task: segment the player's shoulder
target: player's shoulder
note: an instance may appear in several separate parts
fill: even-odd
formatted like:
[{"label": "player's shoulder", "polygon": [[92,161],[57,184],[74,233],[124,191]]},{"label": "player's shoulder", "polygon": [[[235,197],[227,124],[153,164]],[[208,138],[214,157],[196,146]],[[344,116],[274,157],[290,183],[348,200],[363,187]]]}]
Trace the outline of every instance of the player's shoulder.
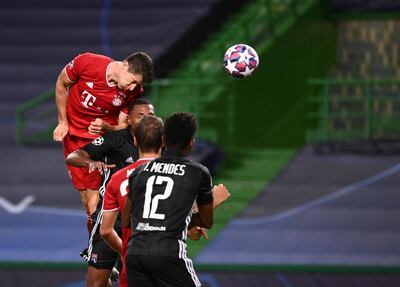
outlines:
[{"label": "player's shoulder", "polygon": [[210,174],[210,173],[207,167],[202,164],[198,162],[196,162],[192,160],[186,158],[183,160],[183,164],[188,165],[186,166],[191,166],[193,169],[199,171],[197,172],[201,172],[205,173]]},{"label": "player's shoulder", "polygon": [[86,53],[79,54],[78,57],[90,59],[88,60],[108,60],[106,61],[113,60],[110,57],[103,55],[90,52],[84,52]]},{"label": "player's shoulder", "polygon": [[145,167],[145,163],[147,163],[151,160],[145,159],[138,159],[137,161],[121,169],[114,174],[119,174],[127,177],[125,178],[128,178],[131,174],[137,170],[140,171]]},{"label": "player's shoulder", "polygon": [[98,69],[102,70],[102,67],[113,61],[112,59],[106,56],[89,52],[88,52],[77,55],[76,58],[75,56],[74,62],[81,67],[86,67],[87,69],[91,69],[95,71],[99,70]]}]

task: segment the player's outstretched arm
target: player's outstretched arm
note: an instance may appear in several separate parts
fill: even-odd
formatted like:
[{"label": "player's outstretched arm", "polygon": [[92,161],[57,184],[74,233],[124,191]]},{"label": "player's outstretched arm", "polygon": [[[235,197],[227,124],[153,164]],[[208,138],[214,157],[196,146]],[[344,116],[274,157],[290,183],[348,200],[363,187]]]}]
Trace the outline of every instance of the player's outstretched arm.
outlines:
[{"label": "player's outstretched arm", "polygon": [[66,163],[69,165],[71,165],[77,167],[89,167],[89,162],[91,161],[90,156],[85,150],[79,149],[78,149],[68,155],[66,159]]},{"label": "player's outstretched arm", "polygon": [[103,238],[109,246],[121,255],[122,253],[122,241],[121,239],[113,228],[117,217],[118,212],[116,211],[103,211],[103,217],[102,222],[100,228],[100,233]]},{"label": "player's outstretched arm", "polygon": [[90,173],[97,169],[102,174],[110,168],[114,168],[116,166],[114,165],[109,165],[103,162],[98,161],[94,161],[90,159],[90,155],[84,150],[83,149],[79,149],[67,155],[66,162],[69,166],[70,165],[77,167],[88,167]]},{"label": "player's outstretched arm", "polygon": [[65,69],[63,69],[58,78],[56,82],[55,89],[55,99],[58,115],[58,123],[57,127],[53,130],[53,141],[62,141],[68,132],[67,109],[67,102],[68,94],[67,90],[69,86],[70,86],[74,83],[69,80],[66,74]]}]

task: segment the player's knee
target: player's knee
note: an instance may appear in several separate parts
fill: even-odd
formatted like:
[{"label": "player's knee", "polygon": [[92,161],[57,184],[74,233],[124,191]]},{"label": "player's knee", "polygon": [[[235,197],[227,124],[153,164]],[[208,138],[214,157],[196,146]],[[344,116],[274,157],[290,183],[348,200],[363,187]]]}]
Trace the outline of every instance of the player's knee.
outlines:
[{"label": "player's knee", "polygon": [[90,214],[92,214],[96,211],[97,207],[99,201],[97,200],[91,200],[93,201],[88,201],[87,205],[87,209],[88,209]]},{"label": "player's knee", "polygon": [[87,208],[91,214],[95,212],[100,199],[98,191],[90,190],[89,191],[86,198],[87,200]]},{"label": "player's knee", "polygon": [[86,196],[85,191],[80,191],[81,195],[81,199],[82,205],[87,213],[89,213],[88,200]]}]

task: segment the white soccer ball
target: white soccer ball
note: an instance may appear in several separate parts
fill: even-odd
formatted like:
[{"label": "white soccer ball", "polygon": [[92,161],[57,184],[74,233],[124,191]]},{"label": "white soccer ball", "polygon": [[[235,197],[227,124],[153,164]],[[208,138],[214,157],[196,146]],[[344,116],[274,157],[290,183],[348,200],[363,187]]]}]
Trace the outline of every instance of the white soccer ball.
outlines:
[{"label": "white soccer ball", "polygon": [[251,75],[259,65],[259,60],[257,52],[250,46],[245,44],[235,44],[226,51],[224,58],[224,67],[228,74],[235,78],[243,78]]}]

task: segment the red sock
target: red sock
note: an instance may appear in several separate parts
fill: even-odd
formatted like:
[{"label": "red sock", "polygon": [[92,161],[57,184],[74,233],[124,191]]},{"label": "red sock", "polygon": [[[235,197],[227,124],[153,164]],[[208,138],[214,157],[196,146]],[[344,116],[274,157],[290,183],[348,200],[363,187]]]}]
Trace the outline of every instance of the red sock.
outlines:
[{"label": "red sock", "polygon": [[92,223],[92,219],[90,214],[88,212],[87,214],[87,228],[89,236],[91,235],[92,227],[93,227]]}]

